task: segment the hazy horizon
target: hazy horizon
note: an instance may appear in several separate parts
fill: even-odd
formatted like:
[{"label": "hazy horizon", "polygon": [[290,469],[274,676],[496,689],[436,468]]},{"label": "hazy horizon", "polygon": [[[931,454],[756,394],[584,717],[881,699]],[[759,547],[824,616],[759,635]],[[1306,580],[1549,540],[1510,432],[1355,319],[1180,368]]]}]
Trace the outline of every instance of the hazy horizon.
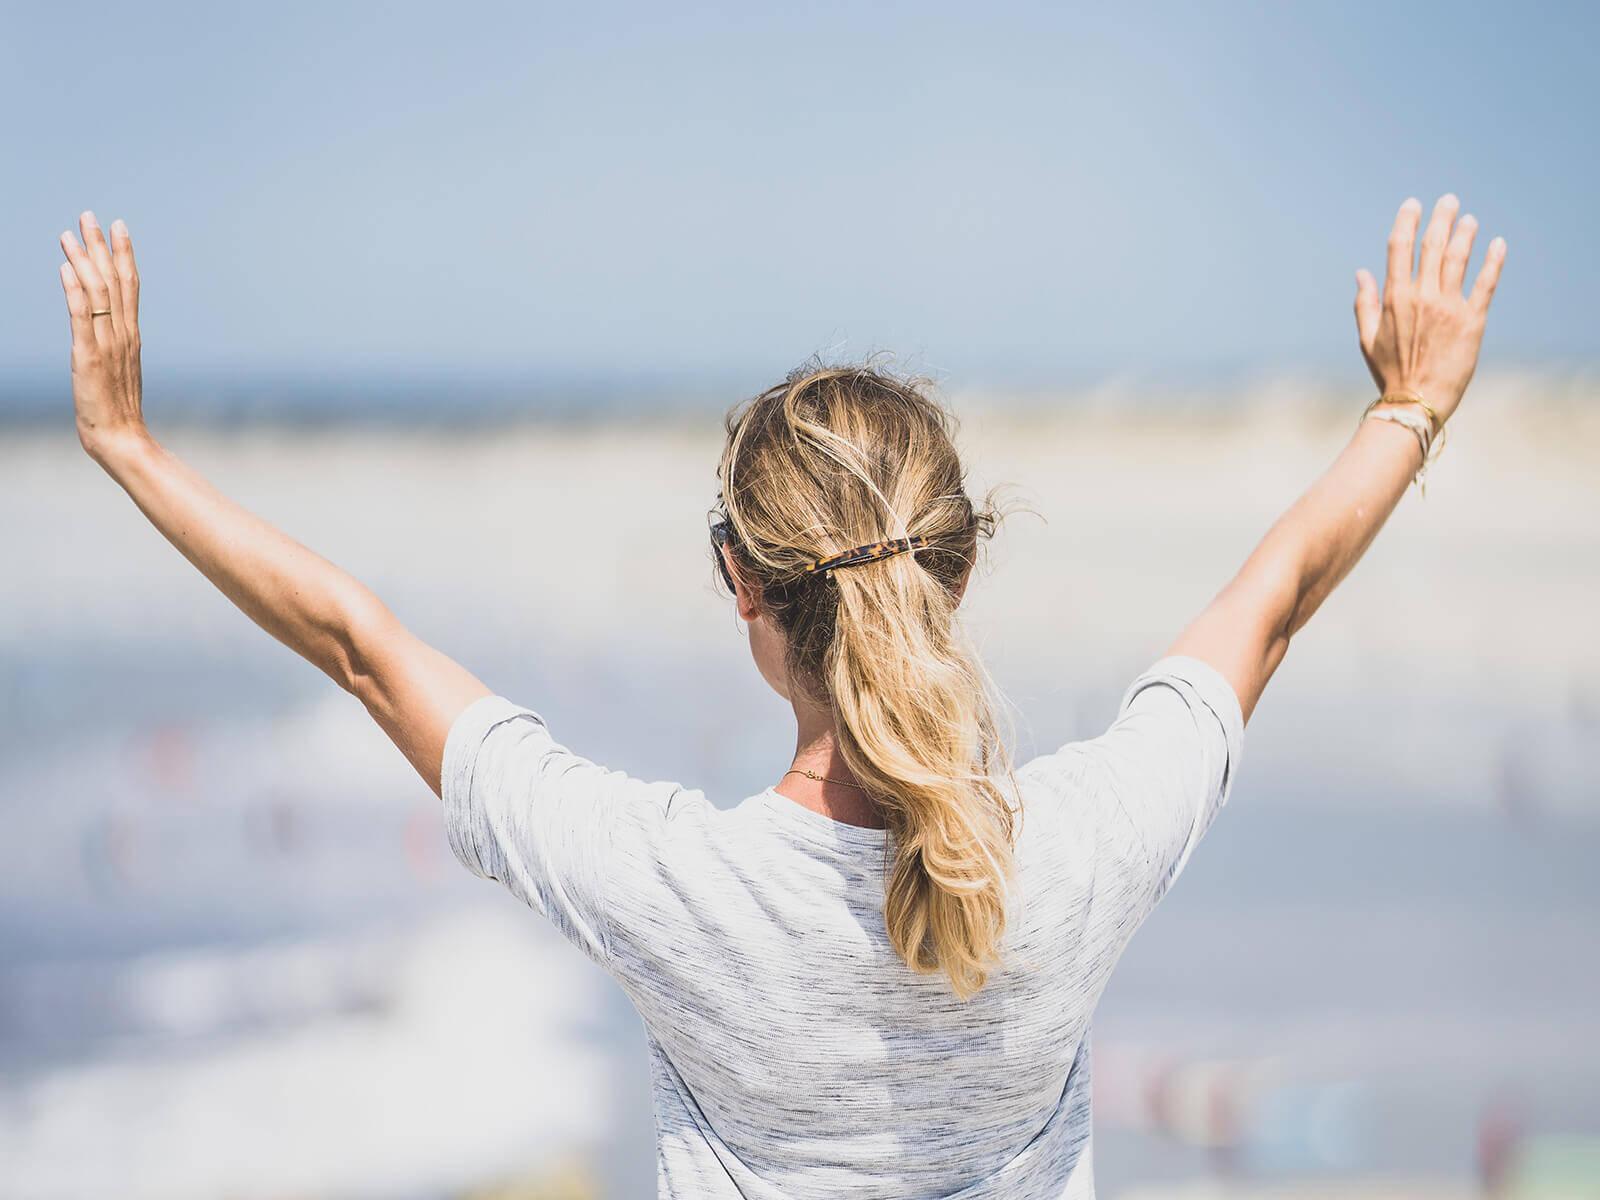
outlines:
[{"label": "hazy horizon", "polygon": [[1511,252],[1484,353],[1486,365],[1600,362],[1590,294],[1600,260],[1588,213],[1597,173],[1588,143],[1600,85],[1587,63],[1600,12],[1577,4],[1500,15],[1441,4],[1139,9],[934,5],[782,9],[474,5],[328,9],[295,4],[237,12],[188,5],[126,10],[88,4],[72,20],[113,64],[114,102],[64,68],[56,9],[15,11],[0,56],[0,101],[39,118],[15,122],[0,263],[0,356],[8,392],[63,370],[67,353],[54,240],[84,206],[130,222],[142,257],[148,370],[308,371],[336,377],[409,371],[708,374],[767,380],[815,351],[848,358],[888,349],[920,370],[979,383],[1307,365],[1364,388],[1349,311],[1356,267],[1382,268],[1385,232],[1400,199],[1454,190]]}]

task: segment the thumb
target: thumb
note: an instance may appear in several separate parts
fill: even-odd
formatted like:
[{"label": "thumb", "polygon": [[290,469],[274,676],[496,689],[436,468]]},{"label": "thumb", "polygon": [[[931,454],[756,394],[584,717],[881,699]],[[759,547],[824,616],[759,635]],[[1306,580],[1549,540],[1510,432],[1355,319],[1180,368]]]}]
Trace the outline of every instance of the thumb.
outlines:
[{"label": "thumb", "polygon": [[1379,327],[1381,314],[1379,293],[1374,276],[1364,268],[1356,272],[1357,288],[1354,307],[1359,339],[1363,350],[1370,351],[1375,341]]}]

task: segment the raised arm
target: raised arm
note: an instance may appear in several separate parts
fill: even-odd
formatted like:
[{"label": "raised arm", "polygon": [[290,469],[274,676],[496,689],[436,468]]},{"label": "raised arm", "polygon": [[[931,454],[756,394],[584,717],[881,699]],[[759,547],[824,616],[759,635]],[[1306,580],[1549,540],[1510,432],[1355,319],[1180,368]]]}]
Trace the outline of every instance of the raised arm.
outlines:
[{"label": "raised arm", "polygon": [[[1176,641],[1169,651],[1210,662],[1233,686],[1247,720],[1292,639],[1366,551],[1423,463],[1419,437],[1403,425],[1387,420],[1364,419],[1332,466],[1273,526],[1230,583]],[[1450,194],[1438,201],[1422,239],[1419,260],[1413,268],[1413,251],[1422,208],[1414,198],[1402,204],[1389,239],[1387,276],[1381,299],[1371,273],[1359,271],[1355,311],[1361,347],[1381,396],[1413,396],[1436,414],[1440,429],[1455,411],[1474,372],[1488,309],[1506,254],[1504,240],[1492,240],[1470,295],[1463,295],[1463,282],[1478,224],[1469,214],[1457,221],[1458,201]],[[1411,419],[1429,420],[1424,407],[1399,400],[1389,407],[1407,410]]]},{"label": "raised arm", "polygon": [[143,423],[138,316],[139,283],[130,236],[121,221],[113,224],[110,246],[91,212],[79,219],[83,244],[68,231],[60,239],[67,258],[60,271],[72,328],[72,379],[78,434],[85,451],[117,481],[161,533],[248,617],[356,696],[436,793],[445,739],[454,716],[489,690],[461,666],[409,633],[370,590],[346,573],[227,498],[155,441]]}]

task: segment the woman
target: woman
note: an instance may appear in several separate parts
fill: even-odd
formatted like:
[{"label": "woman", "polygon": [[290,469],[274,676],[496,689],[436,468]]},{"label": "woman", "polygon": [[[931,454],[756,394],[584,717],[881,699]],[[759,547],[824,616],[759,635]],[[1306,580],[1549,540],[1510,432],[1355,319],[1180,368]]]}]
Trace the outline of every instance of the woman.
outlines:
[{"label": "woman", "polygon": [[126,227],[113,224],[109,244],[90,213],[63,240],[77,426],[82,444],[175,546],[252,619],[355,694],[443,801],[450,844],[468,868],[511,889],[618,979],[642,1016],[651,1042],[662,1195],[703,1197],[1090,1197],[1089,1024],[1098,996],[1128,939],[1186,862],[1237,777],[1243,727],[1294,635],[1356,562],[1435,451],[1472,375],[1505,244],[1495,239],[1469,295],[1462,288],[1476,227],[1449,195],[1438,201],[1413,262],[1421,206],[1408,199],[1393,225],[1385,290],[1360,271],[1355,304],[1360,343],[1380,392],[1335,462],[1269,531],[1230,583],[1126,693],[1107,733],[1009,768],[981,671],[958,633],[955,613],[992,514],[969,501],[944,413],[912,383],[864,366],[805,370],[729,413],[713,548],[763,676],[795,709],[796,754],[765,790],[732,807],[714,807],[702,793],[601,769],[558,744],[539,715],[502,697],[407,631],[362,585],[223,497],[151,438],[141,417],[137,273]]}]

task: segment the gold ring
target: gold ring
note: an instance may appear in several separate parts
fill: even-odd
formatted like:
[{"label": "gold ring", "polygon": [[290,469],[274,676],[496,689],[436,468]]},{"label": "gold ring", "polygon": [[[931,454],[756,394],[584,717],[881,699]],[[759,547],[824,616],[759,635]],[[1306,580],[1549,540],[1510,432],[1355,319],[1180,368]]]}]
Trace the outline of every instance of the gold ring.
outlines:
[{"label": "gold ring", "polygon": [[91,317],[106,316],[112,315],[112,310],[91,310]]}]

